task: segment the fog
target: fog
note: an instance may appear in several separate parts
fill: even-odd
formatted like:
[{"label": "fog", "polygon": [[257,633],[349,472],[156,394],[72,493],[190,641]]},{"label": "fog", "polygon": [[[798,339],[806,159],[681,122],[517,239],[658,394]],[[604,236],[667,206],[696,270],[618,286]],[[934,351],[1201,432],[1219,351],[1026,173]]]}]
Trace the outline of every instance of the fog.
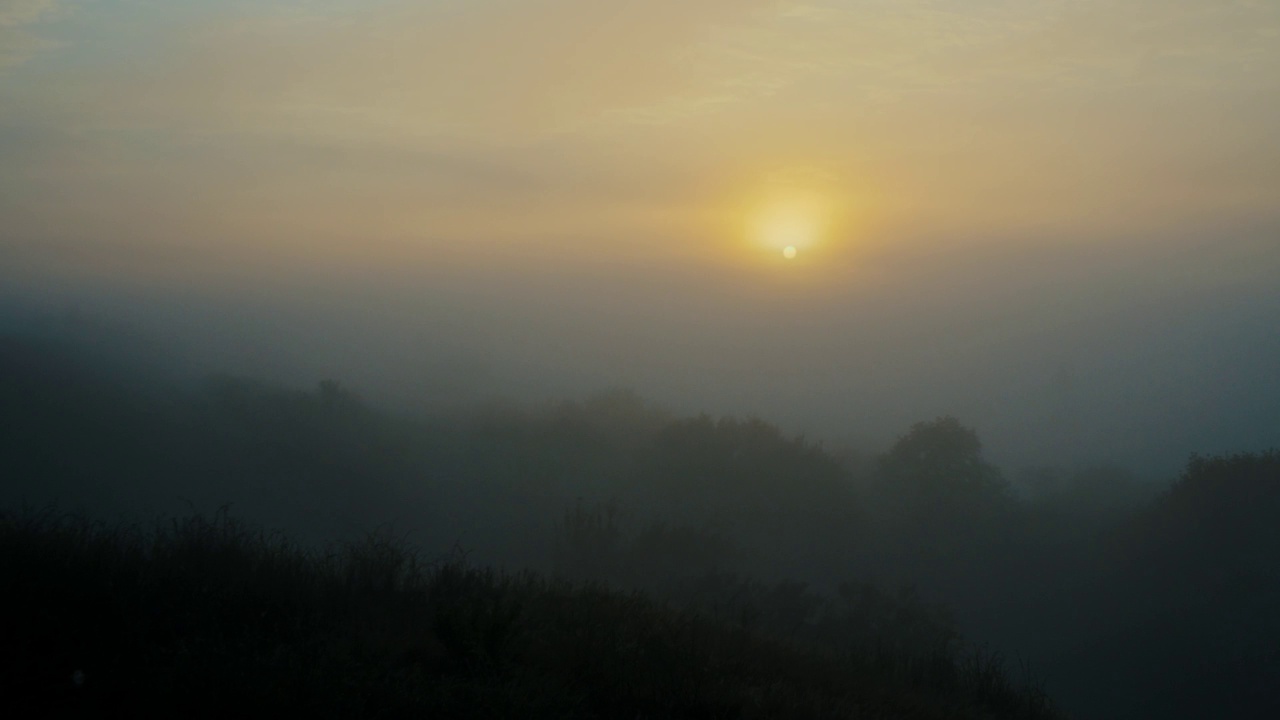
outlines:
[{"label": "fog", "polygon": [[[1028,665],[1058,706],[1083,717],[1197,716],[1223,706],[1239,717],[1266,717],[1274,707],[1269,660],[1252,650],[1273,590],[1266,580],[1276,547],[1265,535],[1275,454],[1193,460],[1275,447],[1280,425],[1277,248],[1258,231],[1240,231],[1234,243],[1180,237],[1123,254],[1104,242],[1047,253],[1010,246],[878,256],[843,274],[800,265],[784,280],[690,262],[677,268],[570,258],[547,269],[486,265],[363,271],[168,267],[164,280],[125,278],[68,263],[62,274],[31,248],[8,247],[0,315],[6,509],[51,507],[116,522],[230,508],[237,516],[315,544],[343,540],[380,528],[411,539],[429,558],[461,553],[474,564],[566,574],[731,613],[764,613],[762,622],[827,637],[806,619],[827,598],[918,587],[922,603],[939,603],[967,640]],[[933,618],[911,595],[888,595],[894,617]],[[931,643],[954,627],[939,619],[935,636],[881,634],[877,643]],[[1213,674],[1215,652],[1235,669],[1229,678]]]},{"label": "fog", "polygon": [[[1056,718],[1045,698],[1072,717],[1276,717],[1277,489],[1280,369],[1280,5],[1186,1],[967,3],[801,0],[610,5],[583,1],[110,3],[24,0],[0,4],[0,536],[0,560],[30,575],[28,602],[98,576],[50,581],[32,568],[61,566],[21,536],[64,511],[129,528],[148,518],[226,513],[316,547],[386,532],[435,557],[630,591],[761,638],[848,653],[864,686],[892,675],[906,707],[929,693],[985,717]],[[593,718],[619,711],[608,683],[562,701]],[[36,637],[53,677],[71,677],[61,644]],[[13,670],[42,688],[44,665],[17,660]],[[1025,660],[1032,685],[1023,695],[1007,680]],[[739,716],[775,716],[744,699]]]},{"label": "fog", "polygon": [[186,267],[159,282],[115,277],[59,276],[25,256],[21,247],[6,251],[6,323],[11,330],[80,319],[123,328],[152,344],[190,373],[229,372],[297,385],[335,377],[378,403],[400,408],[440,409],[500,400],[527,403],[583,397],[606,388],[624,387],[680,413],[753,414],[833,446],[876,447],[914,420],[955,414],[981,430],[993,459],[1006,468],[1052,464],[1119,464],[1155,481],[1169,477],[1191,453],[1266,448],[1280,433],[1280,386],[1272,378],[1280,353],[1280,337],[1272,332],[1280,305],[1273,281],[1280,262],[1274,227],[1262,226],[1131,243],[1100,241],[1047,251],[1034,241],[948,249],[872,257],[841,273],[813,267],[785,268],[793,277],[773,278],[691,262],[677,268],[605,260],[582,253],[546,267],[458,266],[337,271],[282,268],[270,278],[255,268],[208,274]]}]

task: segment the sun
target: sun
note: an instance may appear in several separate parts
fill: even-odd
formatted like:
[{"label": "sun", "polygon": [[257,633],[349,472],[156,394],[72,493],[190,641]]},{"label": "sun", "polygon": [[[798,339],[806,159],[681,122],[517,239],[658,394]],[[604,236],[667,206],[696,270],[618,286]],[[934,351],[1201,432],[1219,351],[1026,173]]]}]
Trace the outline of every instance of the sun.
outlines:
[{"label": "sun", "polygon": [[850,225],[857,189],[828,169],[804,166],[787,166],[758,176],[755,180],[745,180],[723,207],[725,212],[717,215],[725,220],[723,240],[733,246],[733,253],[745,252],[751,259],[747,262],[776,266],[781,261],[788,265],[818,267],[829,263],[850,240]]},{"label": "sun", "polygon": [[825,239],[831,219],[830,207],[820,195],[793,190],[776,192],[760,200],[747,216],[747,234],[755,246],[773,253],[780,253],[786,260],[795,260],[801,252],[814,248]]}]

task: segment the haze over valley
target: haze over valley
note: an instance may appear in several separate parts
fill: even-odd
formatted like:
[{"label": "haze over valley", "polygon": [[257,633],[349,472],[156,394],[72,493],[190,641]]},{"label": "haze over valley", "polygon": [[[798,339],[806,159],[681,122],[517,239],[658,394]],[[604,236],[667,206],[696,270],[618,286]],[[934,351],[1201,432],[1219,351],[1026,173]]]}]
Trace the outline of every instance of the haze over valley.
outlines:
[{"label": "haze over valley", "polygon": [[[33,708],[172,712],[174,700],[121,680],[86,685],[115,649],[136,668],[163,668],[182,637],[201,647],[176,672],[220,713],[257,701],[352,716],[432,711],[447,716],[651,716],[820,717],[1271,717],[1280,706],[1278,646],[1280,461],[1280,4],[1242,0],[978,1],[752,0],[610,4],[584,0],[103,2],[0,0],[0,465],[0,560],[23,581],[31,612],[81,593],[108,609],[66,632],[50,609],[6,662]],[[350,578],[408,547],[423,561],[386,582],[418,644],[404,649],[360,619],[391,601]],[[283,678],[279,696],[233,678],[242,651],[218,643],[247,626],[245,647],[323,648],[325,683],[262,651],[253,678]],[[266,617],[325,618],[263,626],[217,614],[226,601],[192,598],[149,576],[248,589]],[[180,618],[138,641],[110,634],[163,606]],[[237,524],[285,533],[314,557],[244,541]],[[646,674],[682,662],[716,668],[705,685]],[[597,613],[604,635],[588,642],[566,630],[577,613]],[[233,560],[198,571],[182,557],[219,544]],[[732,661],[774,657],[773,641],[800,648],[788,663]],[[618,648],[659,647],[640,661]],[[129,533],[160,516],[155,536]]]}]

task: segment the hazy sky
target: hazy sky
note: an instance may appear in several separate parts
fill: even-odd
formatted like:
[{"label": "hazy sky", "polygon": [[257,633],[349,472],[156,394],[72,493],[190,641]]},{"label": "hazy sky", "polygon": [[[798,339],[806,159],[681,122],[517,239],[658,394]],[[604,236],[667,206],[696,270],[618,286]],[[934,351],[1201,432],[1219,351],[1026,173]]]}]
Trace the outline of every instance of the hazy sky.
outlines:
[{"label": "hazy sky", "polygon": [[270,356],[303,372],[335,373],[372,387],[388,377],[433,392],[571,394],[626,383],[661,400],[728,412],[757,411],[819,435],[838,436],[948,412],[960,413],[1014,460],[1065,449],[1102,459],[1170,455],[1177,464],[1190,450],[1280,442],[1280,279],[1280,3],[1269,0],[393,0],[282,2],[236,0],[0,0],[0,272],[17,295],[52,297],[60,292],[162,324],[232,363]]}]

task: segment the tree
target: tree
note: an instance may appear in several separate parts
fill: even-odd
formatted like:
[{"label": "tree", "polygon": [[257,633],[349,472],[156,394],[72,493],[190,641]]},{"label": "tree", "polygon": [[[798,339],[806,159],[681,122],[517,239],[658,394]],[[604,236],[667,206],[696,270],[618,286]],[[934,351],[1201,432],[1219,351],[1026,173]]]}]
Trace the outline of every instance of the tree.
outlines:
[{"label": "tree", "polygon": [[998,468],[986,462],[982,455],[982,446],[975,431],[963,425],[955,417],[947,416],[928,422],[918,422],[880,458],[879,465],[882,477],[900,490],[916,496],[946,498],[968,496],[993,498],[1008,495],[1008,487]]},{"label": "tree", "polygon": [[972,589],[992,567],[996,557],[1003,557],[1003,549],[1017,545],[1010,543],[1010,532],[1018,528],[1011,493],[999,470],[983,459],[981,442],[974,431],[950,416],[916,424],[879,458],[879,498],[883,538],[902,566],[925,576]]}]

